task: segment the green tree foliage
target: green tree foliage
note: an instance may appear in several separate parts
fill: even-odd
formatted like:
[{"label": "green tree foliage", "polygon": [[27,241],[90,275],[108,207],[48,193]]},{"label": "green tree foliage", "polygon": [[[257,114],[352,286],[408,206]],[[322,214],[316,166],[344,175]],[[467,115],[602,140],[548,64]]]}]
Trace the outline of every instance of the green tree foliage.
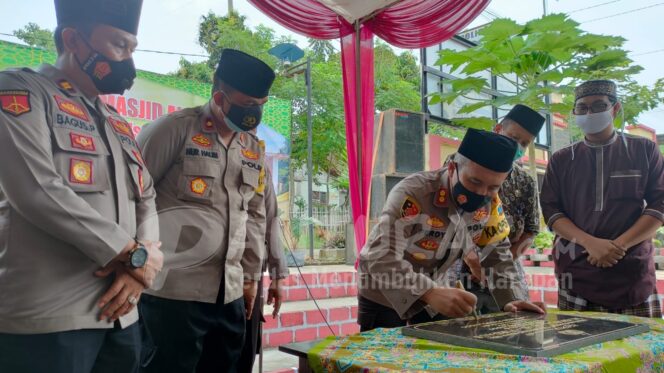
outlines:
[{"label": "green tree foliage", "polygon": [[[536,109],[550,112],[569,113],[573,105],[573,88],[582,81],[590,79],[611,79],[618,82],[625,107],[625,119],[629,124],[643,111],[651,109],[664,101],[664,84],[661,80],[652,88],[637,84],[632,77],[643,69],[628,57],[628,52],[622,49],[625,39],[614,36],[593,34],[583,31],[575,21],[563,14],[553,14],[521,24],[509,19],[496,19],[480,31],[481,39],[477,46],[462,51],[442,50],[437,64],[451,67],[451,71],[462,78],[451,81],[451,91],[432,96],[431,103],[443,101],[449,104],[461,96],[471,100],[459,110],[459,114],[468,114],[490,105],[498,107],[523,103]],[[514,92],[502,92],[503,96],[490,99],[476,99],[469,96],[491,86],[489,78],[479,75],[486,70],[517,87]],[[458,118],[456,122],[463,125],[473,124],[488,127],[494,122],[489,118]],[[553,93],[562,94],[563,103],[545,103],[544,96]]]},{"label": "green tree foliage", "polygon": [[377,110],[386,110],[392,108],[398,108],[406,110],[416,111],[420,110],[419,70],[414,57],[410,52],[404,52],[398,57],[389,45],[376,39],[374,54],[375,61],[374,66],[375,88],[375,105]]},{"label": "green tree foliage", "polygon": [[202,62],[191,62],[186,59],[181,57],[179,61],[179,69],[175,72],[171,74],[184,79],[189,79],[207,83],[212,84],[213,80],[213,70],[209,67],[208,61]]},{"label": "green tree foliage", "polygon": [[330,57],[334,56],[337,52],[331,40],[320,40],[308,38],[309,45],[309,47],[312,56],[316,62],[324,62],[329,61]]},{"label": "green tree foliage", "polygon": [[30,22],[21,29],[13,31],[14,36],[15,36],[30,46],[52,51],[56,50],[53,37],[53,33],[51,30],[42,28],[35,23]]}]

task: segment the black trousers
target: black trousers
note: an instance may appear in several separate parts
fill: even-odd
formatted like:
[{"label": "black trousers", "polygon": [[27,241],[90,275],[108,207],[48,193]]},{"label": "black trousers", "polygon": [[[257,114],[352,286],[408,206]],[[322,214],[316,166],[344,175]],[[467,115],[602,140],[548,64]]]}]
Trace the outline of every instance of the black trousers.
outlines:
[{"label": "black trousers", "polygon": [[220,372],[228,373],[239,372],[237,365],[244,343],[245,331],[245,321],[244,302],[243,297],[228,304],[223,305],[223,283],[216,304],[188,301],[171,300],[147,295],[143,295],[139,305],[143,321],[147,327],[155,345],[155,353],[149,364],[142,370],[146,373],[194,373]]},{"label": "black trousers", "polygon": [[261,276],[257,286],[258,288],[257,297],[253,307],[251,320],[246,321],[245,334],[245,342],[242,351],[237,370],[240,373],[250,373],[252,371],[256,356],[260,349],[262,342],[261,323],[265,321],[263,317],[262,306],[263,308],[263,281]]},{"label": "black trousers", "polygon": [[361,332],[369,331],[378,328],[392,328],[428,322],[449,319],[439,314],[432,318],[426,311],[421,311],[409,320],[405,320],[401,319],[397,312],[390,308],[374,302],[361,296],[358,296],[358,322]]},{"label": "black trousers", "polygon": [[0,372],[7,373],[40,373],[44,372],[55,373],[138,373],[141,348],[141,335],[138,322],[124,329],[120,329],[117,325],[112,329],[89,329],[33,335],[0,334]]}]

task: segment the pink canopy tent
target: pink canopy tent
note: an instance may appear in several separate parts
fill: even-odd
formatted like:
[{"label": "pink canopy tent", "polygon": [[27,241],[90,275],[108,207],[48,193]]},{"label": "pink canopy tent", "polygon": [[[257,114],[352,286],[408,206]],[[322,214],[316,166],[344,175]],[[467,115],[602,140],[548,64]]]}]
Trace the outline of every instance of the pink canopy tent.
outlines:
[{"label": "pink canopy tent", "polygon": [[367,223],[372,166],[374,98],[374,73],[373,36],[376,35],[394,46],[411,49],[427,47],[448,39],[467,25],[484,10],[490,0],[249,0],[253,5],[283,26],[297,33],[316,39],[341,39],[341,47],[343,75],[351,206],[354,224],[356,245],[359,251],[367,239]]}]

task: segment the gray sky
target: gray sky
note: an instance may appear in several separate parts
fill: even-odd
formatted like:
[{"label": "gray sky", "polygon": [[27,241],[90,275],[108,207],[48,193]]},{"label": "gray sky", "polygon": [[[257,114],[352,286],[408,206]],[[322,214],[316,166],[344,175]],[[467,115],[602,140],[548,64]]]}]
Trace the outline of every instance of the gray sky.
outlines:
[{"label": "gray sky", "polygon": [[[618,35],[628,39],[624,47],[632,52],[631,57],[645,69],[636,79],[643,84],[653,84],[657,78],[664,76],[664,69],[660,66],[664,55],[664,28],[661,23],[664,18],[664,0],[592,0],[588,1],[560,0],[548,0],[548,12],[570,12],[574,19],[581,22],[581,28],[593,33]],[[143,49],[196,54],[205,54],[204,50],[196,44],[199,18],[210,10],[220,15],[227,12],[227,0],[145,0],[139,34],[139,49]],[[11,33],[29,22],[33,22],[52,30],[56,24],[52,0],[0,0],[0,33]],[[542,0],[493,0],[489,6],[490,11],[499,16],[513,18],[520,23],[542,15]],[[302,47],[306,46],[306,39],[280,26],[256,9],[245,0],[233,0],[234,6],[242,15],[246,16],[251,27],[262,23],[274,29],[279,35],[292,35]],[[177,69],[180,56],[141,52],[136,52],[135,59],[137,68],[166,74]],[[639,122],[654,128],[660,133],[664,133],[664,106],[639,116]],[[492,20],[490,16],[482,15],[471,24],[478,25]],[[12,37],[0,35],[1,40],[18,41]],[[191,60],[202,60],[202,58],[186,57]]]}]

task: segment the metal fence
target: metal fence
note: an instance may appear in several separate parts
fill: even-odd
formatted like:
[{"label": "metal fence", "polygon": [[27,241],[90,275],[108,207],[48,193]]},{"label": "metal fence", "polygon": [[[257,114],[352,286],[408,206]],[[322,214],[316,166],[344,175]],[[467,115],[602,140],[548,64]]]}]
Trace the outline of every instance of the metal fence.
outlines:
[{"label": "metal fence", "polygon": [[[315,230],[324,230],[328,235],[344,234],[346,225],[352,221],[349,209],[345,207],[336,207],[327,209],[315,208],[314,207],[312,216],[314,223]],[[306,209],[302,211],[295,211],[291,213],[291,221],[300,221],[304,222],[303,229],[306,229],[306,222],[308,222],[308,213]]]}]

